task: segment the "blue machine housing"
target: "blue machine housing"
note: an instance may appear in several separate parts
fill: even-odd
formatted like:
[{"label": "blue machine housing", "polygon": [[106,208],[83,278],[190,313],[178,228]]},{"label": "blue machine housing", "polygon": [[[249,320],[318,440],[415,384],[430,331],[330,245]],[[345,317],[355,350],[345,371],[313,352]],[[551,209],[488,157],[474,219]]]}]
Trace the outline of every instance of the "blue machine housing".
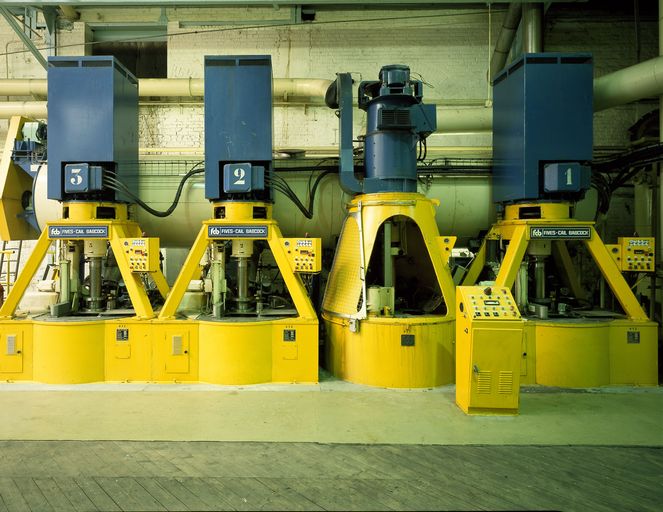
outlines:
[{"label": "blue machine housing", "polygon": [[95,179],[88,180],[88,187],[77,187],[78,177],[65,181],[65,167],[70,164],[85,164],[82,169],[100,167],[103,174],[111,170],[121,182],[138,160],[138,83],[136,78],[121,64],[111,56],[87,56],[83,57],[49,57],[48,62],[48,198],[61,201],[74,200],[125,200],[116,191],[104,187]]},{"label": "blue machine housing", "polygon": [[498,203],[544,200],[580,200],[590,185],[591,171],[588,165],[592,158],[593,138],[593,67],[591,53],[543,53],[523,55],[494,78],[493,133],[494,160],[493,181],[493,200]]},{"label": "blue machine housing", "polygon": [[423,82],[416,80],[411,80],[409,67],[402,65],[389,65],[381,68],[378,81],[366,81],[360,83],[358,93],[358,107],[367,112],[367,131],[364,141],[365,169],[364,192],[417,192],[417,146],[431,133],[436,130],[436,105],[423,105],[422,100]]},{"label": "blue machine housing", "polygon": [[340,108],[340,185],[346,193],[417,192],[417,152],[419,144],[424,144],[426,139],[436,128],[436,106],[422,104],[423,82],[410,79],[410,68],[404,65],[389,65],[381,68],[378,81],[363,81],[358,86],[358,107],[367,112],[367,132],[364,138],[365,177],[359,181],[354,174],[352,122],[352,79],[350,73],[340,73],[328,92],[327,104],[331,108]]},{"label": "blue machine housing", "polygon": [[210,201],[229,200],[245,200],[272,201],[272,187],[265,184],[272,170],[272,75],[271,56],[267,55],[245,56],[205,56],[205,108],[205,195]]}]

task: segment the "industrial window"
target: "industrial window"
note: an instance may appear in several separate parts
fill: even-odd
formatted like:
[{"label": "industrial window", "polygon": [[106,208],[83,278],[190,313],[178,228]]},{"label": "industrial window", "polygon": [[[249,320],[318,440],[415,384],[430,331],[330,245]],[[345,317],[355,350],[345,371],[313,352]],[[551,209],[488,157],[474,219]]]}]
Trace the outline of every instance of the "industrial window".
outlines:
[{"label": "industrial window", "polygon": [[89,23],[91,40],[90,53],[94,55],[110,55],[115,57],[130,71],[138,78],[167,78],[167,24],[163,23],[147,24],[139,23],[121,24]]},{"label": "industrial window", "polygon": [[128,69],[138,78],[167,78],[167,43],[159,41],[155,42],[128,42],[105,41],[92,44],[92,55],[113,55]]}]

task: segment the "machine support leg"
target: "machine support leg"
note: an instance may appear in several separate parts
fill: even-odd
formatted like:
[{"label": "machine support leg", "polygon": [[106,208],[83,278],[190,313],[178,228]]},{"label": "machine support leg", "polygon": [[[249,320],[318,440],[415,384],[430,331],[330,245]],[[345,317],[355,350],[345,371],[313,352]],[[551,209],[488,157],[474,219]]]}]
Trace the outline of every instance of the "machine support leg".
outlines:
[{"label": "machine support leg", "polygon": [[155,272],[151,274],[151,276],[155,283],[161,295],[165,300],[168,295],[169,291],[169,287],[167,282],[163,273],[159,271],[160,272]]},{"label": "machine support leg", "polygon": [[111,233],[110,242],[111,248],[116,257],[116,261],[135,311],[137,316],[144,319],[149,319],[154,317],[154,313],[146,293],[139,275],[131,272],[122,252],[123,248],[120,241],[126,235],[125,230],[118,226],[111,225]]},{"label": "machine support leg", "polygon": [[554,260],[558,267],[562,269],[562,278],[571,291],[574,297],[582,300],[586,299],[585,291],[583,290],[575,268],[572,261],[565,241],[562,240],[558,241],[554,241],[552,247]]},{"label": "machine support leg", "polygon": [[436,242],[437,237],[431,236],[424,236],[424,240],[441,290],[444,301],[447,306],[447,315],[453,315],[455,311],[452,306],[455,304],[455,294],[456,286],[448,269],[447,260],[440,248],[440,244]]},{"label": "machine support leg", "polygon": [[208,245],[207,232],[207,225],[203,225],[193,245],[181,270],[173,286],[168,295],[159,315],[159,319],[173,318],[180,303],[183,297]]},{"label": "machine support leg", "polygon": [[648,320],[648,317],[630,288],[595,229],[592,227],[591,239],[585,241],[586,245],[613,293],[621,305],[629,319],[636,320]]},{"label": "machine support leg", "polygon": [[492,229],[484,239],[480,248],[471,264],[467,273],[462,282],[462,285],[469,286],[474,285],[477,281],[486,263],[486,241],[492,233]]},{"label": "machine support leg", "polygon": [[[300,277],[294,273],[289,271],[283,272],[282,270],[281,274],[292,299],[296,309],[300,317],[310,319],[316,319],[317,316]],[[269,246],[279,269],[289,269],[289,263],[283,247],[279,241],[281,234],[277,226],[270,227],[270,236],[268,240]]]},{"label": "machine support leg", "polygon": [[527,226],[519,226],[515,228],[495,283],[498,286],[503,286],[510,289],[512,288],[526,250],[528,245],[527,235]]},{"label": "machine support leg", "polygon": [[32,279],[44,258],[48,249],[51,245],[51,241],[48,237],[48,229],[42,230],[42,232],[34,248],[23,269],[19,274],[15,283],[0,309],[0,317],[5,318],[9,318],[13,316],[17,307]]}]

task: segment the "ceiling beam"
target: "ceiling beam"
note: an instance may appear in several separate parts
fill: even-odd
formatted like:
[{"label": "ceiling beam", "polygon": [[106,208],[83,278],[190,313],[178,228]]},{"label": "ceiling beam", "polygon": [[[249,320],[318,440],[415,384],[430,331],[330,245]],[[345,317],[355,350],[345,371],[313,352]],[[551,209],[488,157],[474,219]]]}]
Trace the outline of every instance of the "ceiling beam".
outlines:
[{"label": "ceiling beam", "polygon": [[62,13],[62,17],[70,21],[75,21],[79,19],[80,15],[73,6],[66,4],[58,4],[59,9]]},{"label": "ceiling beam", "polygon": [[[268,1],[262,0],[213,0],[209,1],[197,0],[57,0],[30,0],[29,5],[36,7],[50,6],[59,7],[65,6],[82,7],[112,7],[119,6],[128,7],[157,6],[161,7],[172,6],[188,6],[211,7],[234,6],[284,6],[301,5],[303,1],[277,0]],[[430,0],[426,1],[402,0],[369,0],[361,5],[450,5],[475,4],[484,6],[488,4],[524,3],[529,0]],[[358,5],[352,0],[313,0],[304,2],[307,5]],[[26,6],[26,1],[4,0],[1,3],[5,6]],[[550,0],[550,3],[585,3],[589,0]]]}]

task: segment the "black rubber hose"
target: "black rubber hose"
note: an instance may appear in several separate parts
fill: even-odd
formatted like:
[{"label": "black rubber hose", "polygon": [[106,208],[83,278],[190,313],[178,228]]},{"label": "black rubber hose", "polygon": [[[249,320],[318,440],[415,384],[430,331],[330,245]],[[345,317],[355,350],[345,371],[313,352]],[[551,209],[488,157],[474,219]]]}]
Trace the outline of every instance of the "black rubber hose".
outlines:
[{"label": "black rubber hose", "polygon": [[[156,210],[152,208],[140,199],[137,195],[130,191],[126,185],[118,180],[113,178],[109,178],[110,183],[116,185],[110,187],[117,191],[123,192],[130,197],[142,208],[149,213],[160,218],[168,217],[176,208],[178,204],[185,184],[188,179],[193,176],[205,172],[204,168],[198,168],[203,162],[201,161],[192,167],[183,177],[179,184],[172,204],[167,210],[163,211]],[[119,186],[122,190],[118,190],[115,186]]]}]

